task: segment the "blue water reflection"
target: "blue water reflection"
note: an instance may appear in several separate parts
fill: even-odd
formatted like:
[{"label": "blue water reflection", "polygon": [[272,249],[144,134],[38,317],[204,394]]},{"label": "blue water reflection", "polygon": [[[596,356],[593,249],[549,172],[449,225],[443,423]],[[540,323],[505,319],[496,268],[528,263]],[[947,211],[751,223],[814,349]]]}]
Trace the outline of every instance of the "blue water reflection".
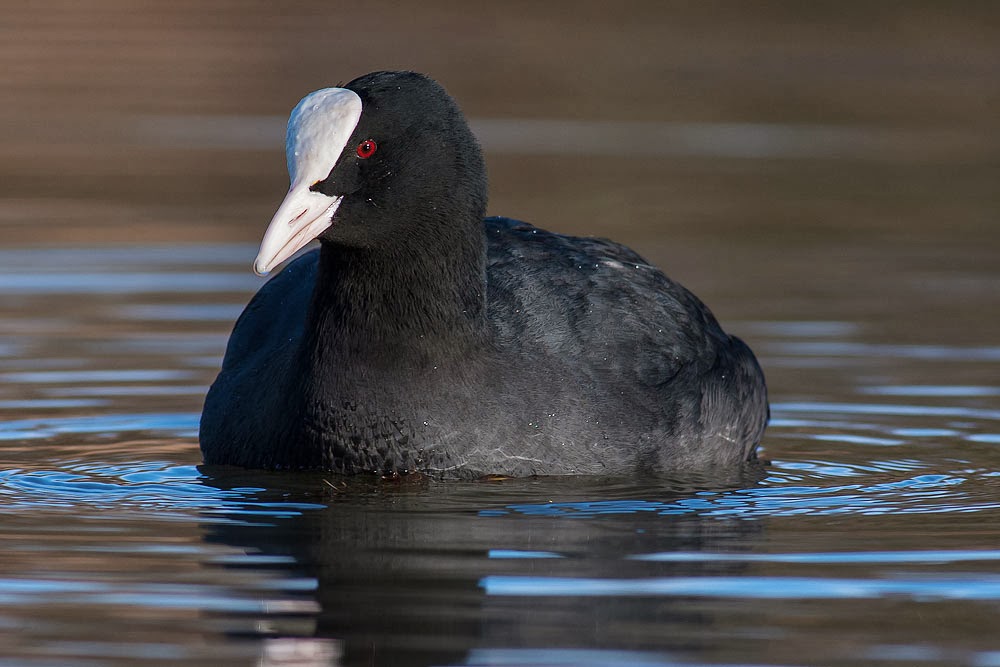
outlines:
[{"label": "blue water reflection", "polygon": [[[201,397],[220,361],[230,323],[257,282],[244,267],[249,250],[217,247],[196,251],[97,249],[93,255],[55,251],[66,265],[41,270],[36,258],[9,253],[9,274],[24,276],[0,286],[12,300],[0,318],[12,324],[13,341],[0,343],[0,531],[10,568],[0,583],[0,627],[31,627],[19,644],[22,653],[93,658],[94,663],[156,655],[172,662],[197,661],[205,649],[187,646],[187,637],[216,632],[213,646],[236,651],[241,642],[253,642],[253,661],[270,665],[303,654],[333,664],[368,664],[373,637],[389,637],[397,648],[379,646],[401,664],[683,665],[699,654],[714,664],[795,664],[799,650],[771,663],[740,661],[750,645],[766,653],[790,638],[822,639],[787,618],[819,618],[859,632],[937,615],[952,604],[957,618],[985,618],[1000,598],[994,523],[1000,503],[1000,392],[988,372],[953,374],[953,368],[986,370],[998,360],[995,346],[900,345],[864,341],[866,327],[848,320],[745,322],[778,389],[761,456],[770,461],[735,478],[533,479],[453,484],[344,479],[316,473],[268,473],[200,467],[197,433]],[[892,645],[873,635],[851,654],[869,662],[920,659],[987,665],[991,655],[920,643],[927,632],[900,631],[905,641]],[[102,627],[126,616],[156,641],[123,640],[71,619],[99,619]],[[790,384],[787,378],[819,367],[836,387]],[[23,317],[17,299],[47,304],[35,317]],[[84,288],[106,296],[96,306],[77,304]],[[48,303],[62,297],[66,317],[51,317]],[[65,639],[65,627],[89,627],[87,637]],[[909,365],[912,376],[899,377],[885,359]],[[62,337],[73,326],[103,334]],[[173,642],[163,629],[175,627],[184,639]],[[217,256],[233,263],[218,272]]]},{"label": "blue water reflection", "polygon": [[965,600],[986,602],[1000,600],[1000,576],[958,578],[950,576],[938,578],[925,577],[900,581],[836,578],[779,577],[686,577],[627,579],[589,579],[542,577],[491,576],[483,579],[481,585],[489,595],[508,596],[672,596],[725,597],[749,599],[818,599],[859,600],[895,596],[904,596],[924,601],[941,600]]}]

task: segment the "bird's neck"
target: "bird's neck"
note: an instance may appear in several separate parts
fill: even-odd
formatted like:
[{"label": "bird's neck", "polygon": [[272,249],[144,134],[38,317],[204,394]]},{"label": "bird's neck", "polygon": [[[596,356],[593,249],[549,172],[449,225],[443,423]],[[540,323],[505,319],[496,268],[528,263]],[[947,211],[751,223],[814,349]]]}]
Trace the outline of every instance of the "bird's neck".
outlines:
[{"label": "bird's neck", "polygon": [[325,359],[336,364],[348,359],[352,362],[433,363],[436,356],[461,354],[462,350],[479,343],[485,330],[485,237],[481,223],[462,234],[446,239],[423,237],[400,238],[369,248],[355,248],[326,243],[322,245],[316,282],[307,321],[307,353],[314,356],[313,364]]}]

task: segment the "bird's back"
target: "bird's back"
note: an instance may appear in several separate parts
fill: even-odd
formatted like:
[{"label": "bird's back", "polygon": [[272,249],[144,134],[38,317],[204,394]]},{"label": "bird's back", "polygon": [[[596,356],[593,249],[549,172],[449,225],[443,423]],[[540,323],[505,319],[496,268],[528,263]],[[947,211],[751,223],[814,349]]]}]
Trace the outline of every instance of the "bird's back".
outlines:
[{"label": "bird's back", "polygon": [[568,384],[577,395],[587,397],[586,410],[604,417],[605,427],[593,423],[578,427],[580,437],[615,439],[622,462],[629,458],[663,469],[718,465],[752,458],[767,421],[768,410],[763,375],[752,353],[742,341],[725,333],[707,307],[696,297],[628,247],[603,239],[573,237],[549,232],[507,218],[489,218],[485,222],[488,248],[488,311],[498,342],[511,358],[519,355],[548,362],[562,377],[537,374],[525,381],[526,388],[533,378],[539,394],[554,391],[559,383]]}]

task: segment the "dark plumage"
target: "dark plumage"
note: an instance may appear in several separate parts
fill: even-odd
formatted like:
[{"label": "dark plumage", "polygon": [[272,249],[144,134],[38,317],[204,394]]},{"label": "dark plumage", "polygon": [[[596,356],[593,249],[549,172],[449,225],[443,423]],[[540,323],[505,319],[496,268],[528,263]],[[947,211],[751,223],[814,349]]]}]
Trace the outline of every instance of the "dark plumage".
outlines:
[{"label": "dark plumage", "polygon": [[[201,446],[206,462],[261,468],[318,468],[347,473],[422,472],[443,477],[549,474],[616,474],[732,468],[753,458],[769,414],[763,376],[749,348],[723,331],[707,308],[694,296],[628,248],[606,240],[568,237],[505,218],[485,218],[486,178],[481,152],[457,106],[436,83],[419,74],[384,72],[363,76],[344,87],[357,94],[333,91],[330,98],[343,109],[329,165],[305,164],[316,117],[304,117],[311,95],[292,113],[288,150],[293,187],[271,225],[281,233],[308,217],[327,225],[325,206],[334,201],[333,224],[317,233],[322,247],[295,260],[260,290],[236,323],[221,370],[207,397],[201,423]],[[270,228],[257,264],[265,270],[296,246],[270,240]],[[370,138],[378,147],[369,158],[356,149]],[[287,204],[295,197],[313,204]]]}]

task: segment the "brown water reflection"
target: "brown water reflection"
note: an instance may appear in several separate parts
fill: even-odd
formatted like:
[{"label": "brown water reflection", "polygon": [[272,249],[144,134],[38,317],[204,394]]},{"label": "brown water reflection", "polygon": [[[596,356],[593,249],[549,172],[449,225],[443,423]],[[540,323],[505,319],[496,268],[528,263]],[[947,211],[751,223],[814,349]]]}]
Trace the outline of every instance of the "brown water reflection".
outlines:
[{"label": "brown water reflection", "polygon": [[[299,2],[294,9],[258,2],[144,4],[105,0],[84,5],[68,2],[6,7],[0,69],[0,242],[4,245],[233,241],[257,242],[285,186],[280,126],[291,105],[305,92],[383,66],[424,70],[444,82],[474,120],[504,119],[515,131],[485,133],[492,184],[490,210],[559,230],[607,235],[630,243],[702,295],[723,318],[842,317],[839,307],[875,318],[895,335],[936,340],[942,335],[986,343],[998,332],[994,265],[998,250],[1000,151],[1000,10],[988,3],[946,7],[935,3],[773,3],[763,12],[724,3],[664,3],[484,4],[457,12],[450,3],[422,3],[418,12],[385,1],[351,6]],[[595,137],[588,147],[573,139],[537,152],[538,135],[519,143],[516,122],[525,118],[590,123],[569,139]],[[927,304],[900,300],[893,282],[901,274],[923,283]],[[673,133],[675,149],[650,155],[643,150],[655,130]],[[972,303],[954,301],[952,284],[971,289]],[[617,155],[600,142],[608,134],[624,136]],[[931,323],[913,321],[916,309],[941,313]],[[742,128],[736,149],[727,149],[734,124]],[[781,132],[802,133],[789,149]]]}]

